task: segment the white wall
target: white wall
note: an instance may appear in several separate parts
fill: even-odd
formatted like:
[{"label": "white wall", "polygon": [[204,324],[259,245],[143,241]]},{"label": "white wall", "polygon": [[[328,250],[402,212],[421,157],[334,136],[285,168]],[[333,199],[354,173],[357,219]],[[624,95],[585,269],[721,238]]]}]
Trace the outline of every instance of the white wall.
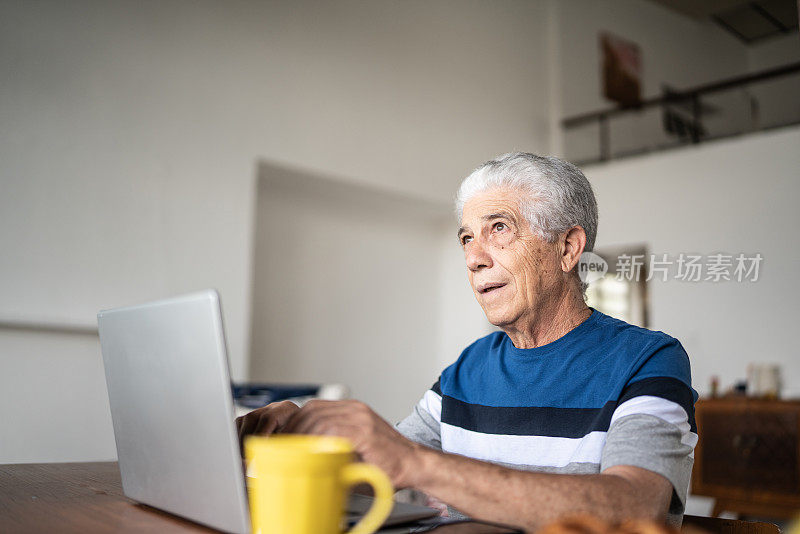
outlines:
[{"label": "white wall", "polygon": [[449,206],[347,183],[265,162],[261,166],[258,190],[254,279],[251,378],[256,381],[300,383],[345,383],[354,397],[366,402],[391,421],[401,419],[436,378],[439,318],[437,314],[439,256],[435,231],[449,214]]},{"label": "white wall", "polygon": [[[545,81],[546,5],[523,0],[498,3],[450,0],[438,2],[394,1],[291,2],[4,2],[0,7],[0,245],[0,319],[70,322],[91,326],[97,309],[216,286],[223,298],[234,379],[247,378],[253,231],[257,162],[260,158],[344,177],[349,180],[448,201],[460,177],[484,159],[510,149],[548,150],[548,88]],[[42,362],[56,361],[66,369],[98,365],[97,347],[69,337],[59,346],[42,342],[43,335],[24,330],[14,342],[0,337],[5,376],[47,391],[64,387],[104,402],[104,386],[97,376],[71,372],[42,378],[26,353],[35,351]],[[112,455],[104,406],[91,413],[70,398],[62,399],[64,424],[93,416],[81,443],[60,451],[55,444],[31,457],[19,449],[49,425],[49,417],[15,420],[16,441],[0,448],[0,461],[107,458]],[[29,413],[49,414],[46,397],[32,397]],[[0,420],[16,409],[14,397],[4,391]]]},{"label": "white wall", "polygon": [[[792,75],[753,85],[745,90],[758,101],[760,124],[766,127],[800,121],[800,76],[800,72]],[[800,34],[796,32],[772,38],[748,48],[748,63],[750,72],[757,72],[793,63],[800,62]]]},{"label": "white wall", "polygon": [[29,332],[0,329],[0,389],[3,401],[0,413],[2,428],[0,435],[0,463],[20,463],[46,461],[71,461],[77,459],[116,460],[116,451],[98,339],[95,335],[60,333],[50,333],[33,335]]},{"label": "white wall", "polygon": [[794,334],[800,290],[797,281],[800,250],[795,230],[800,226],[800,213],[795,206],[800,195],[800,126],[594,166],[584,169],[597,194],[600,212],[597,247],[644,242],[652,253],[674,256],[680,254],[761,253],[763,257],[758,282],[691,282],[650,280],[651,328],[665,331],[681,340],[691,359],[694,388],[707,394],[711,375],[718,375],[724,388],[746,377],[746,367],[749,362],[778,363],[782,367],[786,396],[800,396],[800,366]]},{"label": "white wall", "polygon": [[753,44],[748,47],[748,66],[750,71],[755,72],[770,68],[777,67],[800,61],[800,34],[797,31],[770,38],[764,41]]}]

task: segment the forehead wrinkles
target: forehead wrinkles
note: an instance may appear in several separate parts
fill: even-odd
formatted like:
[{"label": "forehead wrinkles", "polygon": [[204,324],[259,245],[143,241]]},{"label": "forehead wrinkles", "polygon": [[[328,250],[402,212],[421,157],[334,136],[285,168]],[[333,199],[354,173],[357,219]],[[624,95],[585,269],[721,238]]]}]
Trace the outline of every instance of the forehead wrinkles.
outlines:
[{"label": "forehead wrinkles", "polygon": [[520,205],[516,198],[510,198],[510,191],[491,191],[493,192],[476,195],[465,204],[462,214],[461,226],[465,228],[469,227],[470,223],[482,224],[484,222],[483,218],[492,215],[502,215],[508,217],[518,225],[524,220]]}]

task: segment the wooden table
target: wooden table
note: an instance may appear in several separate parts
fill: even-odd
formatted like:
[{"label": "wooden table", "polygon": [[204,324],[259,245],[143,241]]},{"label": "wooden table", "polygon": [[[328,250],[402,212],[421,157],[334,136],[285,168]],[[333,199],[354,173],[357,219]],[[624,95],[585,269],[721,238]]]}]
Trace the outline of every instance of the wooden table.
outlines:
[{"label": "wooden table", "polygon": [[[208,533],[216,531],[132,501],[123,495],[117,462],[90,463],[28,464],[0,465],[0,534],[35,533],[159,533]],[[781,534],[774,525],[685,516],[684,526],[694,526],[716,534]],[[380,531],[387,534],[409,532],[405,527]]]},{"label": "wooden table", "polygon": [[[209,533],[217,531],[136,502],[124,496],[117,462],[95,463],[23,464],[0,465],[0,534],[73,533]],[[402,534],[410,531],[406,525],[382,530],[380,534]]]},{"label": "wooden table", "polygon": [[217,532],[212,530],[134,502],[123,495],[119,470],[116,462],[97,463],[26,464],[0,465],[0,532],[5,533],[104,533],[108,532],[121,533],[143,532],[164,533],[180,533]]},{"label": "wooden table", "polygon": [[[133,501],[124,496],[117,462],[94,463],[24,464],[0,465],[0,534],[63,533],[167,533],[211,533],[216,531]],[[410,532],[408,525],[381,530],[381,534],[404,534]],[[463,532],[457,524],[451,529],[442,526],[436,532]],[[468,531],[472,533],[484,532],[479,526]]]}]

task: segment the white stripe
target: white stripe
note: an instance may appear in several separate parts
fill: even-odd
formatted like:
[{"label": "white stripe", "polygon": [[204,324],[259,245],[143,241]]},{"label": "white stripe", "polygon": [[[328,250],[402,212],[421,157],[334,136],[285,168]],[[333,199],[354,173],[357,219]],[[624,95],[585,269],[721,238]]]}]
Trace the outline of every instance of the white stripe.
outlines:
[{"label": "white stripe", "polygon": [[441,422],[441,418],[442,398],[432,390],[427,390],[423,397],[419,402],[419,406],[431,415],[437,422]]},{"label": "white stripe", "polygon": [[[694,449],[698,440],[697,434],[691,431],[686,411],[678,404],[660,397],[650,396],[637,396],[623,403],[617,407],[611,418],[611,425],[621,418],[630,415],[644,414],[654,416],[678,427],[681,432],[681,443],[685,444]],[[690,456],[694,457],[692,452]]]},{"label": "white stripe", "polygon": [[573,462],[587,462],[599,464],[607,432],[592,432],[581,438],[572,438],[541,436],[527,436],[487,434],[468,430],[442,422],[441,427],[442,448],[446,452],[450,452],[482,460],[530,466],[563,467]]},{"label": "white stripe", "polygon": [[660,397],[650,396],[638,396],[628,400],[618,406],[612,416],[611,425],[617,420],[628,415],[639,414],[646,414],[655,416],[677,426],[684,424],[688,424],[688,417],[684,409],[678,404]]}]

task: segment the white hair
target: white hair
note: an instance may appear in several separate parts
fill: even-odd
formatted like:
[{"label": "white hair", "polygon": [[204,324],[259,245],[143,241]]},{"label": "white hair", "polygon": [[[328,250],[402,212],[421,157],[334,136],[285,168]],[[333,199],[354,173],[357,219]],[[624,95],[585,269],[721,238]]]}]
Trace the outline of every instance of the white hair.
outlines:
[{"label": "white hair", "polygon": [[494,189],[510,189],[520,192],[519,203],[520,211],[529,223],[532,231],[546,241],[553,242],[558,235],[576,226],[582,227],[586,235],[585,251],[593,251],[598,225],[598,212],[596,198],[589,182],[581,171],[573,164],[552,156],[541,156],[529,153],[515,152],[502,155],[481,165],[462,181],[456,197],[456,212],[460,221],[465,203],[476,194]]}]

